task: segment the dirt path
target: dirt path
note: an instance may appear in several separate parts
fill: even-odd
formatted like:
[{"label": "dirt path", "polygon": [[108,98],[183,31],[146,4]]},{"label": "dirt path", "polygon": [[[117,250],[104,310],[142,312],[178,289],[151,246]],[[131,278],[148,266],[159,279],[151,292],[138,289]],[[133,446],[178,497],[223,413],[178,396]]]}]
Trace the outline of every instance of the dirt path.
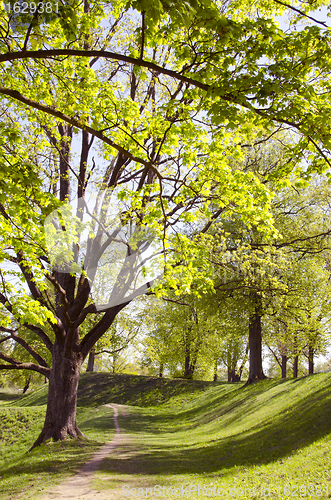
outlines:
[{"label": "dirt path", "polygon": [[41,500],[72,500],[76,499],[85,500],[108,500],[109,496],[104,492],[93,491],[90,487],[90,482],[93,475],[100,465],[103,459],[109,455],[119,444],[121,442],[124,435],[121,433],[117,418],[118,416],[118,408],[122,408],[122,413],[125,417],[125,409],[122,405],[106,404],[106,406],[114,409],[114,421],[116,433],[114,438],[111,442],[104,445],[94,455],[75,475],[65,482],[60,484],[43,496]]}]

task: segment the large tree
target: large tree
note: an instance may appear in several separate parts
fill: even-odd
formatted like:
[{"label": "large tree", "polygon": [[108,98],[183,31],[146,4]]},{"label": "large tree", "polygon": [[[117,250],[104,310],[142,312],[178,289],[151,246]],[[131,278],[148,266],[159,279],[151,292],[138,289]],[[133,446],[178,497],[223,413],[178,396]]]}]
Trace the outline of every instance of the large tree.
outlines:
[{"label": "large tree", "polygon": [[[2,317],[1,370],[34,370],[49,377],[49,392],[45,425],[36,442],[81,435],[76,423],[76,398],[80,367],[98,340],[106,333],[120,311],[138,295],[147,291],[151,284],[144,260],[158,241],[167,287],[188,291],[193,280],[197,291],[212,285],[203,241],[210,226],[226,210],[236,211],[242,219],[271,234],[267,190],[253,173],[233,167],[251,141],[264,140],[281,128],[291,128],[296,134],[277,173],[284,176],[308,154],[313,169],[329,167],[328,98],[329,32],[322,23],[313,19],[311,1],[298,9],[277,1],[249,3],[243,1],[215,2],[206,0],[178,3],[113,0],[105,5],[96,0],[54,4],[50,12],[17,16],[13,6],[0,10],[1,116],[1,194],[1,313]],[[207,220],[196,239],[188,240],[181,230],[195,218]],[[31,355],[28,362],[6,355],[6,343],[18,343]],[[287,32],[277,27],[276,18],[290,11],[294,16]],[[103,313],[88,332],[82,326],[88,316]],[[27,329],[36,336],[38,342],[28,342]],[[311,23],[296,31],[296,24],[303,20]],[[52,363],[42,354],[45,348],[51,353]],[[251,130],[258,127],[260,138]]]},{"label": "large tree", "polygon": [[[311,184],[305,183],[293,176],[281,185],[273,185],[273,171],[284,153],[286,138],[267,145],[263,143],[247,150],[245,168],[251,170],[265,183],[270,183],[274,196],[271,209],[274,219],[274,225],[278,232],[273,238],[266,239],[252,224],[246,224],[235,214],[224,214],[220,216],[214,228],[213,253],[213,261],[216,273],[215,286],[225,296],[232,296],[232,300],[239,300],[241,306],[249,312],[249,320],[248,324],[250,359],[249,382],[265,378],[262,366],[262,337],[263,329],[267,331],[266,340],[280,349],[280,358],[283,352],[283,369],[285,374],[286,362],[291,350],[290,345],[286,346],[284,339],[293,336],[292,351],[298,354],[307,342],[304,338],[310,330],[319,338],[327,325],[328,315],[329,287],[328,283],[329,273],[327,266],[331,232],[330,228],[329,187],[325,176],[317,176],[311,180]],[[313,319],[320,318],[318,329]],[[269,328],[275,322],[276,327]],[[271,336],[271,331],[278,334]],[[311,334],[310,339],[316,338]]]}]

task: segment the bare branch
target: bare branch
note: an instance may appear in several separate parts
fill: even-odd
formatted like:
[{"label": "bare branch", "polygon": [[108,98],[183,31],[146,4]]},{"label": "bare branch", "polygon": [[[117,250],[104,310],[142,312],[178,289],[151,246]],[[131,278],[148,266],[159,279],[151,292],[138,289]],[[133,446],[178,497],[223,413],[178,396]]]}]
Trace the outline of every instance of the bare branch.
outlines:
[{"label": "bare branch", "polygon": [[61,299],[63,306],[63,311],[66,322],[67,320],[68,326],[72,326],[74,324],[73,323],[70,318],[68,313],[69,303],[67,297],[66,292],[64,289],[53,276],[48,273],[47,275],[46,273],[46,278],[51,282],[61,298]]},{"label": "bare branch", "polygon": [[2,331],[6,333],[10,333],[11,334],[16,332],[16,330],[12,329],[2,326],[0,326],[0,331]]},{"label": "bare branch", "polygon": [[268,348],[275,358],[276,361],[280,367],[281,368],[282,368],[282,364],[279,359],[275,352],[273,350],[267,343],[266,341],[266,344]]},{"label": "bare branch", "polygon": [[6,337],[5,337],[1,339],[0,338],[0,343],[2,343],[10,339],[11,339],[11,335],[10,335]]},{"label": "bare branch", "polygon": [[321,25],[325,28],[327,28],[328,27],[326,22],[320,21],[310,16],[304,12],[295,7],[284,2],[279,0],[272,0],[276,3],[286,7],[309,19],[316,23],[317,23]]}]

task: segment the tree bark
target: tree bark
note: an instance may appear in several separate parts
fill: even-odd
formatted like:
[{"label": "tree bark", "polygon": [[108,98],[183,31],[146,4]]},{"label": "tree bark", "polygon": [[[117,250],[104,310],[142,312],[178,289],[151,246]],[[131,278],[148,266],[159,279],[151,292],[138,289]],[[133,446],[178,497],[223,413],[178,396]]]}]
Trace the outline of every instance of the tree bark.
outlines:
[{"label": "tree bark", "polygon": [[215,359],[214,366],[214,372],[213,381],[217,381],[218,379],[218,372],[217,374],[218,366],[218,359]]},{"label": "tree bark", "polygon": [[87,367],[86,372],[94,372],[95,357],[95,353],[94,349],[92,349],[89,354],[88,363]]},{"label": "tree bark", "polygon": [[189,353],[185,358],[185,365],[184,374],[184,378],[188,379],[192,379],[195,369],[195,363],[191,361],[191,357]]},{"label": "tree bark", "polygon": [[31,377],[32,376],[29,376],[23,389],[23,393],[24,395],[27,391],[30,385]]},{"label": "tree bark", "polygon": [[313,347],[309,346],[308,357],[308,371],[309,375],[314,374],[314,351]]},{"label": "tree bark", "polygon": [[244,367],[248,357],[249,349],[249,342],[247,342],[245,352],[245,354],[242,360],[241,366],[240,366],[238,375],[239,379],[238,381],[241,381],[241,378]]},{"label": "tree bark", "polygon": [[163,363],[160,363],[159,372],[159,377],[161,378],[163,377],[163,373],[164,367]]},{"label": "tree bark", "polygon": [[117,371],[117,366],[118,354],[116,354],[114,353],[112,357],[112,373],[116,373]]},{"label": "tree bark", "polygon": [[56,441],[64,439],[69,436],[76,438],[83,436],[76,423],[76,414],[77,394],[80,370],[83,359],[79,354],[71,353],[70,357],[67,357],[65,351],[65,344],[60,345],[56,340],[53,347],[52,360],[52,366],[50,374],[46,416],[43,428],[32,448],[33,448],[51,439]]},{"label": "tree bark", "polygon": [[187,379],[191,379],[193,375],[192,371],[191,356],[191,352],[190,345],[188,337],[188,332],[185,336],[185,352],[184,369],[184,373],[183,377]]},{"label": "tree bark", "polygon": [[235,376],[235,371],[236,370],[232,369],[229,365],[227,370],[228,374],[228,382],[233,382],[233,380]]},{"label": "tree bark", "polygon": [[185,356],[184,371],[184,378],[188,379],[192,379],[193,375],[191,360],[191,354],[189,349],[187,349],[186,352]]},{"label": "tree bark", "polygon": [[247,384],[253,383],[259,380],[265,379],[266,377],[263,372],[262,363],[262,340],[261,317],[260,308],[257,306],[255,306],[255,312],[250,316],[249,323],[249,350],[250,354],[249,359],[249,378]]},{"label": "tree bark", "polygon": [[232,379],[235,373],[235,367],[236,361],[235,363],[232,355],[232,351],[229,345],[228,344],[227,351],[227,380],[228,382],[232,382]]},{"label": "tree bark", "polygon": [[281,365],[282,379],[286,378],[287,374],[287,359],[288,359],[286,355],[282,355],[282,363]]},{"label": "tree bark", "polygon": [[61,138],[59,146],[61,150],[60,159],[59,157],[60,163],[60,200],[65,202],[65,200],[69,201],[70,197],[70,188],[69,165],[71,144],[73,131],[73,127],[65,123],[59,123],[58,128]]},{"label": "tree bark", "polygon": [[298,376],[298,361],[299,357],[298,352],[298,342],[297,335],[295,332],[294,337],[294,347],[296,355],[295,354],[293,365],[293,378],[297,378]]},{"label": "tree bark", "polygon": [[299,359],[298,354],[296,357],[295,355],[293,366],[293,378],[297,378],[298,376],[298,357]]}]

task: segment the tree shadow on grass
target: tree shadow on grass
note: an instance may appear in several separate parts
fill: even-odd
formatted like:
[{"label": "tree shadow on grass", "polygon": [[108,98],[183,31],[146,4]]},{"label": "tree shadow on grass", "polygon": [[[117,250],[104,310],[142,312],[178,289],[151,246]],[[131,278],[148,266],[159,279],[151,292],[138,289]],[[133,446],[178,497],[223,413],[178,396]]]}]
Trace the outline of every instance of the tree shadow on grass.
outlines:
[{"label": "tree shadow on grass", "polygon": [[[124,374],[113,374],[107,373],[94,372],[90,373],[83,373],[80,377],[77,402],[78,406],[91,407],[95,407],[112,402],[120,404],[148,407],[167,402],[172,398],[178,396],[186,397],[202,393],[207,389],[214,386],[228,386],[228,384],[223,382],[200,381],[179,379],[172,379]],[[47,394],[48,386],[46,385],[36,391],[24,396],[20,395],[20,401],[18,401],[18,406],[39,406],[47,404]]]},{"label": "tree shadow on grass", "polygon": [[[0,468],[1,483],[0,488],[0,498],[15,498],[25,490],[31,492],[33,487],[38,490],[53,486],[54,480],[61,481],[66,474],[74,474],[104,443],[104,439],[112,439],[115,434],[114,430],[113,411],[109,409],[102,409],[99,413],[95,410],[82,409],[80,427],[81,431],[87,436],[91,435],[93,439],[84,438],[80,441],[69,439],[59,442],[49,442],[28,452],[19,454],[14,461],[9,461]],[[30,437],[30,441],[24,443],[23,449],[29,449],[38,434]],[[1,495],[6,492],[6,496]]]},{"label": "tree shadow on grass", "polygon": [[22,399],[22,394],[17,394],[6,392],[4,392],[0,391],[0,401],[8,402],[11,401],[16,401]]},{"label": "tree shadow on grass", "polygon": [[[311,380],[305,379],[299,383],[293,382],[302,393],[297,401],[290,391],[292,387],[292,380],[277,393],[280,383],[271,383],[270,401],[277,408],[277,401],[281,401],[279,412],[275,411],[259,420],[259,415],[267,401],[257,401],[255,397],[267,389],[262,383],[260,387],[248,388],[241,392],[241,412],[233,393],[221,397],[218,408],[212,408],[206,403],[204,407],[205,415],[201,407],[180,413],[180,419],[184,415],[187,420],[191,419],[192,432],[187,443],[183,443],[183,428],[178,421],[170,433],[160,430],[162,422],[168,426],[171,418],[170,412],[163,419],[161,415],[140,415],[138,411],[133,417],[119,423],[124,427],[124,431],[133,432],[137,435],[145,433],[145,442],[137,447],[128,447],[126,455],[106,458],[101,466],[100,471],[105,472],[109,471],[127,474],[170,474],[180,474],[211,473],[236,466],[250,466],[266,464],[287,457],[297,450],[309,445],[331,433],[331,378],[325,380],[324,386],[309,393],[308,386]],[[250,414],[251,424],[243,431],[244,425],[238,425]],[[229,412],[237,408],[237,422],[232,422]],[[219,438],[216,425],[223,426],[224,437]],[[209,427],[213,418],[219,419],[213,430]],[[287,391],[291,396],[284,409],[284,400]],[[199,431],[204,438],[199,440]],[[230,426],[227,434],[226,425]],[[217,398],[211,402],[214,405]]]},{"label": "tree shadow on grass", "polygon": [[217,383],[206,381],[196,381],[180,379],[172,379],[124,374],[94,373],[86,373],[81,376],[79,385],[78,396],[78,404],[82,406],[98,406],[104,404],[113,402],[119,404],[147,407],[152,406],[158,403],[163,403],[175,396],[197,394],[209,388]]},{"label": "tree shadow on grass", "polygon": [[93,416],[89,418],[84,420],[83,423],[79,424],[80,429],[83,433],[91,431],[96,431],[100,432],[101,431],[108,432],[112,429],[114,429],[113,418],[113,414],[103,415],[99,417]]},{"label": "tree shadow on grass", "polygon": [[79,468],[83,466],[93,453],[95,453],[103,443],[92,441],[84,440],[79,443],[75,440],[69,440],[64,442],[50,443],[41,446],[26,454],[16,461],[8,466],[2,467],[0,471],[1,478],[0,491],[0,498],[21,498],[20,494],[26,490],[27,491],[52,488],[55,482],[63,481],[65,474],[74,474]]}]

